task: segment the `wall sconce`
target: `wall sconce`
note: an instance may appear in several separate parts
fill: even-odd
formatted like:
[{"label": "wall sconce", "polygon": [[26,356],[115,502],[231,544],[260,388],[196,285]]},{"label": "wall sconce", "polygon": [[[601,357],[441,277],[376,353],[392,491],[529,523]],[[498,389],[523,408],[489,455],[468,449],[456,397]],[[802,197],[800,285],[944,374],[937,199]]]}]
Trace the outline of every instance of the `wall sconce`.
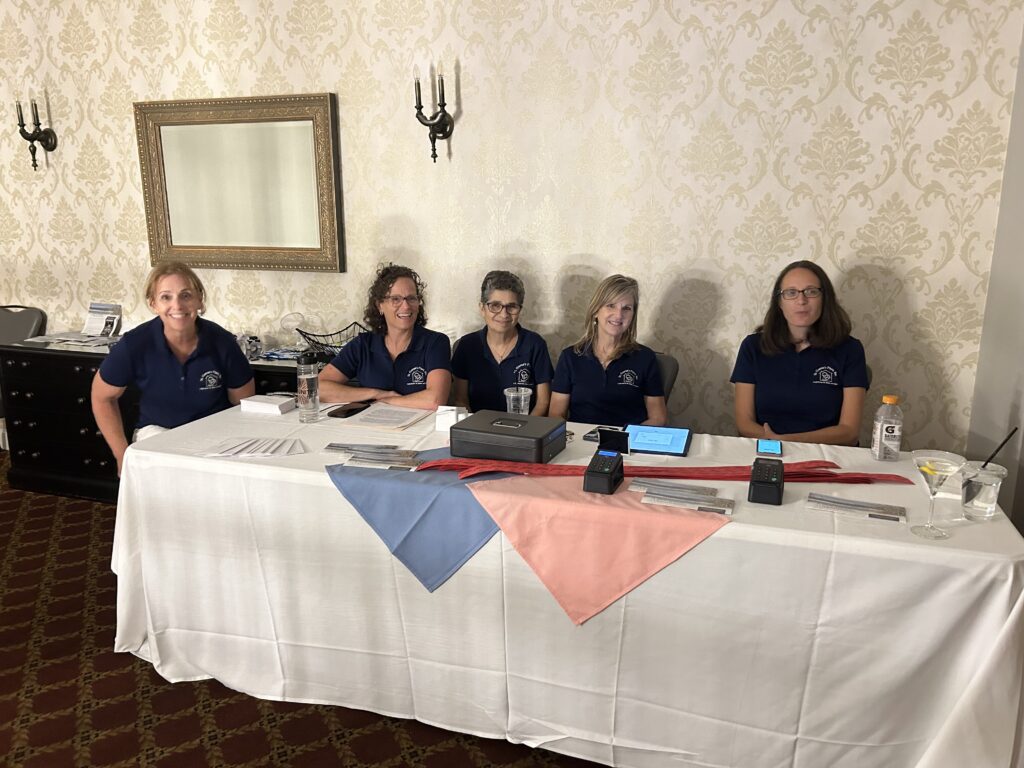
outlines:
[{"label": "wall sconce", "polygon": [[421,90],[419,76],[415,77],[414,83],[416,116],[420,123],[429,128],[429,137],[431,145],[431,156],[435,164],[437,159],[436,146],[436,141],[448,139],[452,134],[454,123],[452,116],[446,112],[446,106],[443,75],[439,72],[437,77],[438,83],[438,110],[428,118],[424,116],[421,98]]},{"label": "wall sconce", "polygon": [[35,141],[47,152],[51,152],[57,147],[57,135],[52,128],[41,128],[38,110],[36,102],[33,98],[30,102],[33,120],[35,128],[31,133],[25,130],[25,124],[20,101],[16,101],[16,107],[19,130],[21,137],[28,141],[32,162],[32,166],[34,170],[38,169]]}]

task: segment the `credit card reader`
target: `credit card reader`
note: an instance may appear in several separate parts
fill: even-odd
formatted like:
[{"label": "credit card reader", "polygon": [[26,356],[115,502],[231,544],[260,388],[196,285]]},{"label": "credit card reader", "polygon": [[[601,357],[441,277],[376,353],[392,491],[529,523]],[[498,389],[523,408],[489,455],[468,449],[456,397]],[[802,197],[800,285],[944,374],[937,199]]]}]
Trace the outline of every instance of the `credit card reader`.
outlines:
[{"label": "credit card reader", "polygon": [[613,494],[624,478],[624,465],[622,454],[615,451],[605,450],[599,450],[595,453],[584,474],[583,491],[605,494]]},{"label": "credit card reader", "polygon": [[776,459],[756,458],[752,465],[748,493],[748,501],[764,504],[781,505],[784,486],[784,466],[782,461]]}]

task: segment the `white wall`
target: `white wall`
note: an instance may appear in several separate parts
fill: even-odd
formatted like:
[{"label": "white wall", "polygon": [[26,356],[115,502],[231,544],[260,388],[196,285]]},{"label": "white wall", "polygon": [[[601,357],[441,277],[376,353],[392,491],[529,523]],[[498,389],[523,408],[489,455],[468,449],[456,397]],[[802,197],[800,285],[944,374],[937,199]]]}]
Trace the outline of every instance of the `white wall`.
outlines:
[{"label": "white wall", "polygon": [[[1024,287],[1024,145],[1024,100],[1021,89],[1024,85],[1024,54],[1018,59],[1017,88],[1013,108],[996,235],[967,445],[967,457],[973,459],[985,459],[1014,425],[1024,428]],[[1013,518],[1018,528],[1024,529],[1024,455],[1021,450],[1024,433],[1022,428],[1002,450],[995,461],[1008,469],[1008,475],[1000,495],[1000,504]]]}]

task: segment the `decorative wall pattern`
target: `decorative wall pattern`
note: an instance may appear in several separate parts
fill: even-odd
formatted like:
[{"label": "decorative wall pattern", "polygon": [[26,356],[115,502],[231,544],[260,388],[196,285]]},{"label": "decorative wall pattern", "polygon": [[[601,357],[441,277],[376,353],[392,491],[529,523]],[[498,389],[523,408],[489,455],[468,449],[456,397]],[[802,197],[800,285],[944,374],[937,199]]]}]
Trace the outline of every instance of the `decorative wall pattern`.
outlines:
[{"label": "decorative wall pattern", "polygon": [[[0,0],[0,73],[10,129],[14,99],[40,98],[61,144],[33,174],[24,142],[11,129],[0,134],[0,301],[40,304],[54,329],[79,327],[90,298],[123,302],[131,326],[149,317],[139,293],[149,262],[131,105],[136,100],[330,91],[339,94],[347,260],[346,274],[207,271],[211,317],[232,329],[281,339],[280,318],[293,310],[317,316],[328,331],[359,317],[368,280],[379,260],[405,261],[426,278],[431,325],[455,334],[476,326],[475,291],[484,272],[499,266],[521,272],[529,288],[524,322],[546,334],[554,354],[576,336],[589,292],[601,277],[616,270],[639,277],[643,293],[639,314],[642,341],[681,358],[682,372],[669,407],[674,418],[703,431],[732,432],[732,391],[727,382],[739,341],[760,320],[776,270],[794,258],[815,258],[833,276],[875,373],[865,423],[883,391],[904,394],[908,443],[961,449],[968,426],[1022,23],[1022,0],[909,0],[893,3],[713,0],[384,0],[343,3],[324,0],[173,0],[76,0],[47,4]],[[443,65],[457,130],[433,166],[426,134],[413,118],[413,68],[425,77],[437,61]]]}]

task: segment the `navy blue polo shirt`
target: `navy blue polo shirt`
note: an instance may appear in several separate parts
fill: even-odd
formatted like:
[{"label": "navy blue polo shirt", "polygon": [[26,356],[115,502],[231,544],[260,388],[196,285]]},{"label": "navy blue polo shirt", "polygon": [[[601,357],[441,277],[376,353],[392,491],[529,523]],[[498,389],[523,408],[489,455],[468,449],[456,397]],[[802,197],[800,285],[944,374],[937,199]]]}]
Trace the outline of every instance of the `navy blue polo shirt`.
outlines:
[{"label": "navy blue polo shirt", "polygon": [[486,341],[487,327],[461,337],[452,358],[452,369],[454,376],[468,381],[470,411],[486,409],[506,411],[505,387],[529,387],[533,392],[530,403],[531,411],[536,404],[536,385],[551,382],[553,371],[546,343],[543,338],[536,333],[517,325],[518,337],[514,348],[500,364],[494,357]]},{"label": "navy blue polo shirt", "polygon": [[571,346],[563,349],[556,366],[551,391],[570,395],[569,415],[572,421],[613,426],[643,423],[648,417],[644,398],[648,396],[664,396],[662,379],[654,351],[642,345],[637,349],[614,360],[604,369],[589,347],[580,355]]},{"label": "navy blue polo shirt", "polygon": [[731,379],[733,383],[755,384],[755,418],[758,424],[768,423],[773,431],[782,435],[816,430],[837,425],[841,414],[844,387],[869,387],[863,344],[853,336],[831,349],[809,347],[798,353],[793,346],[781,354],[769,356],[760,351],[760,334],[753,334],[746,337],[741,344]]},{"label": "navy blue polo shirt", "polygon": [[140,393],[138,428],[150,425],[173,428],[229,408],[228,390],[243,386],[253,378],[251,366],[241,351],[233,335],[215,323],[201,318],[197,319],[198,345],[184,363],[179,362],[165,340],[162,319],[157,317],[131,330],[112,348],[100,367],[100,375],[105,382],[118,388],[135,384]]},{"label": "navy blue polo shirt", "polygon": [[411,341],[407,348],[393,362],[386,347],[384,335],[371,332],[363,332],[343,347],[339,354],[329,362],[349,379],[358,379],[359,386],[392,391],[402,395],[414,394],[426,388],[428,374],[435,369],[451,370],[450,355],[450,341],[446,335],[415,325]]}]

